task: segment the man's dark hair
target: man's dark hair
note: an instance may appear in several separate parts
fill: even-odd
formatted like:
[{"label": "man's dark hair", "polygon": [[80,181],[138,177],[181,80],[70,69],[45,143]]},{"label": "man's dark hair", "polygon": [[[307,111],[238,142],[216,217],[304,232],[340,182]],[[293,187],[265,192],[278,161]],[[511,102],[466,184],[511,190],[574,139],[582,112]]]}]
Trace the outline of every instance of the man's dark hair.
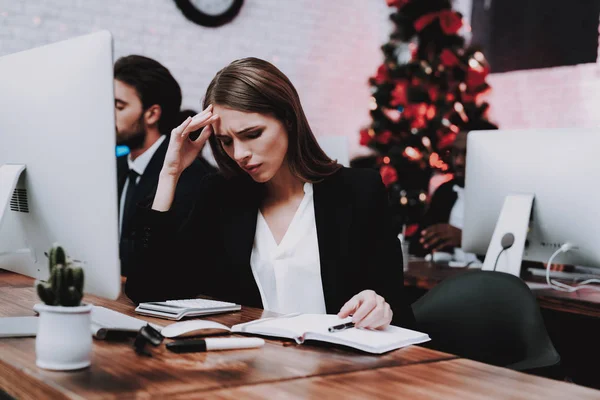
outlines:
[{"label": "man's dark hair", "polygon": [[182,101],[182,96],[180,86],[171,74],[168,69],[155,60],[139,55],[131,55],[117,59],[114,67],[114,78],[124,83],[133,87],[136,91],[141,101],[143,109],[146,110],[154,104],[161,106],[161,116],[158,123],[158,127],[161,134],[168,134],[177,125],[178,115]]}]

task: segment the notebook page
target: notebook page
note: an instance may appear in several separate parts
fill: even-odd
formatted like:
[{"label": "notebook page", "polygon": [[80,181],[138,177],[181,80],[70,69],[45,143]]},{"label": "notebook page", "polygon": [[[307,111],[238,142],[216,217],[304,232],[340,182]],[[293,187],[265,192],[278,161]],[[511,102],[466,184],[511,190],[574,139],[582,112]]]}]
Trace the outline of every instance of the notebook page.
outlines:
[{"label": "notebook page", "polygon": [[279,336],[292,338],[301,336],[307,332],[327,332],[328,327],[351,321],[351,318],[341,319],[336,315],[314,314],[302,314],[293,316],[284,316],[277,318],[269,319],[263,322],[257,321],[250,322],[245,328],[242,323],[240,327],[244,332],[262,334],[269,334]]},{"label": "notebook page", "polygon": [[337,332],[330,333],[326,330],[320,330],[306,336],[307,340],[312,339],[325,341],[349,346],[373,353],[380,353],[388,351],[413,344],[425,342],[430,340],[429,336],[424,333],[394,326],[390,326],[384,330],[371,330],[352,328]]}]

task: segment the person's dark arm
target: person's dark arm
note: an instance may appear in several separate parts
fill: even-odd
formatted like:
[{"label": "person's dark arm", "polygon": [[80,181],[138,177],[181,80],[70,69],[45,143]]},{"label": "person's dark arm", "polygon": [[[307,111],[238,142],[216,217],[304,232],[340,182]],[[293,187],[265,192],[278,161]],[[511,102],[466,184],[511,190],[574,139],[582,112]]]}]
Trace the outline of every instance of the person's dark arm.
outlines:
[{"label": "person's dark arm", "polygon": [[447,183],[441,186],[434,192],[429,205],[420,223],[416,232],[409,239],[409,253],[416,256],[423,257],[431,251],[425,249],[420,241],[422,237],[421,233],[424,229],[436,224],[448,222],[449,212],[453,205],[447,204],[450,201],[447,188]]},{"label": "person's dark arm", "polygon": [[148,207],[139,206],[134,217],[134,248],[129,275],[125,287],[126,294],[135,303],[173,299],[195,298],[198,294],[209,294],[209,283],[214,282],[216,270],[214,260],[215,249],[217,246],[213,232],[215,224],[210,218],[214,214],[210,208],[210,202],[213,195],[212,177],[206,176],[196,190],[190,190],[184,193],[176,192],[172,208],[166,212],[155,211]]}]

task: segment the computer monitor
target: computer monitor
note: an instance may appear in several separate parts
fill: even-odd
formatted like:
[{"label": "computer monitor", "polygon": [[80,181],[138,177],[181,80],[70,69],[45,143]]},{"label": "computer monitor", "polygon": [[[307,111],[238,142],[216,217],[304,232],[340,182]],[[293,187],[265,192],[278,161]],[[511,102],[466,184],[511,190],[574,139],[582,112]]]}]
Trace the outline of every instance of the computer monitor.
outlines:
[{"label": "computer monitor", "polygon": [[[0,268],[12,271],[39,279],[46,279],[49,275],[47,258],[45,254],[54,242],[60,243],[71,257],[82,262],[85,274],[84,292],[116,300],[120,291],[120,265],[118,249],[118,211],[115,147],[116,143],[113,83],[112,38],[109,32],[103,31],[10,55],[0,57],[0,173],[0,193],[9,193],[9,204],[0,201]],[[26,168],[15,183],[14,164],[23,164]]]},{"label": "computer monitor", "polygon": [[[557,256],[554,261],[558,263],[596,267],[600,267],[600,213],[598,209],[600,202],[600,167],[597,160],[600,147],[600,129],[532,129],[528,130],[502,130],[469,132],[467,139],[467,161],[466,165],[464,229],[462,235],[462,247],[466,251],[482,254],[486,253],[506,196],[513,193],[530,193],[534,195],[532,211],[522,259],[547,263],[551,255],[566,242],[574,244],[578,249]],[[528,221],[524,221],[526,230]]]}]

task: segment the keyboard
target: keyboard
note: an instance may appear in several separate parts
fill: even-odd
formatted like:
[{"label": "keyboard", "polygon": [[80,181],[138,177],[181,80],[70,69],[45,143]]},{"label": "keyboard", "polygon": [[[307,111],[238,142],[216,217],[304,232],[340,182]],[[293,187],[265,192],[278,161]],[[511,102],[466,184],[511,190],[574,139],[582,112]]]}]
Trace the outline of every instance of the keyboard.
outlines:
[{"label": "keyboard", "polygon": [[[569,280],[574,281],[582,281],[590,279],[600,279],[600,275],[596,274],[577,272],[554,271],[550,270],[550,278],[553,279]],[[528,268],[528,270],[533,276],[544,277],[546,276],[546,270],[537,268]]]},{"label": "keyboard", "polygon": [[135,310],[139,314],[175,320],[179,320],[185,317],[208,315],[212,314],[235,311],[239,311],[241,307],[240,305],[233,303],[214,300],[202,299],[185,299],[183,300],[170,300],[162,302],[154,302],[140,303]]}]

